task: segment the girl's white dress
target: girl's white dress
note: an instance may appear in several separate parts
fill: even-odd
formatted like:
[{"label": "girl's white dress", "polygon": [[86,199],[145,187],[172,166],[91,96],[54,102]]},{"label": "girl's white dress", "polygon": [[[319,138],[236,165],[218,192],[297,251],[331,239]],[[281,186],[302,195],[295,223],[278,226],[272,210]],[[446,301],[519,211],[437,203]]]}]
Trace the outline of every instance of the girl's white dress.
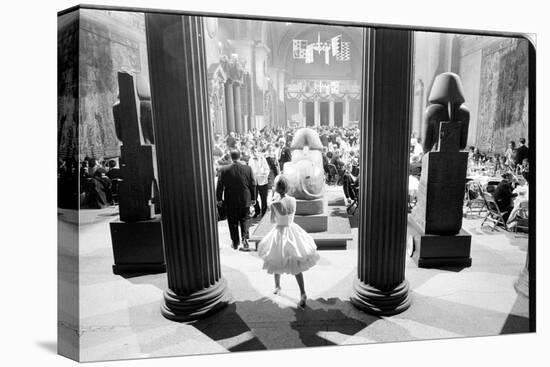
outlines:
[{"label": "girl's white dress", "polygon": [[266,269],[268,273],[283,274],[283,273],[295,275],[307,270],[316,264],[320,257],[317,252],[317,247],[312,237],[298,225],[294,221],[294,215],[296,207],[296,199],[292,197],[286,196],[284,198],[270,205],[271,213],[271,221],[275,225],[262,240],[258,246],[258,254],[264,261],[263,269]]}]

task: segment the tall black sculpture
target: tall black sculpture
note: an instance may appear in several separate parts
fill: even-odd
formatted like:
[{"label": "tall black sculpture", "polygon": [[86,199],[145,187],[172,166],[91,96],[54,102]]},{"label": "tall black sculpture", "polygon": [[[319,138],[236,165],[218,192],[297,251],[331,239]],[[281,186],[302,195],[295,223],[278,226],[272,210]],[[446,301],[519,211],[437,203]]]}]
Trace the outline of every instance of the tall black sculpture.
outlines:
[{"label": "tall black sculpture", "polygon": [[430,105],[425,112],[423,148],[425,153],[422,160],[422,172],[418,192],[417,203],[409,219],[410,253],[419,267],[443,266],[448,265],[471,266],[470,252],[471,236],[462,229],[463,202],[468,153],[459,151],[466,147],[470,114],[468,110],[463,104],[465,100],[459,75],[448,72],[436,76],[429,98]]},{"label": "tall black sculpture", "polygon": [[165,266],[160,217],[160,205],[158,205],[157,173],[149,85],[148,80],[141,76],[137,78],[137,83],[132,75],[126,73],[118,72],[119,100],[113,107],[113,112],[117,137],[122,142],[120,163],[122,179],[120,186],[119,211],[121,220],[110,222],[114,259],[113,272],[117,274],[128,273],[155,273],[165,271]]}]

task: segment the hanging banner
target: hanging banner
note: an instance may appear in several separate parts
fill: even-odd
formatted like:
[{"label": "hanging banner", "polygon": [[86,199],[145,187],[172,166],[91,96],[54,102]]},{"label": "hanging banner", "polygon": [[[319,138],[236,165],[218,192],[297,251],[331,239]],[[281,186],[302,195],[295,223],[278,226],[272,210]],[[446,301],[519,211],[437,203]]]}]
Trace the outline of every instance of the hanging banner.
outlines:
[{"label": "hanging banner", "polygon": [[338,36],[331,38],[331,44],[332,56],[336,56],[339,54],[341,47],[341,35],[338,35]]},{"label": "hanging banner", "polygon": [[309,44],[306,48],[306,52],[305,63],[313,63],[314,61],[314,53],[313,44]]},{"label": "hanging banner", "polygon": [[295,39],[294,41],[293,39],[293,58],[296,59],[304,59],[306,58],[306,54],[307,40],[299,40]]},{"label": "hanging banner", "polygon": [[349,61],[351,57],[350,52],[350,42],[341,42],[341,47],[340,51],[336,56],[336,60],[341,61]]}]

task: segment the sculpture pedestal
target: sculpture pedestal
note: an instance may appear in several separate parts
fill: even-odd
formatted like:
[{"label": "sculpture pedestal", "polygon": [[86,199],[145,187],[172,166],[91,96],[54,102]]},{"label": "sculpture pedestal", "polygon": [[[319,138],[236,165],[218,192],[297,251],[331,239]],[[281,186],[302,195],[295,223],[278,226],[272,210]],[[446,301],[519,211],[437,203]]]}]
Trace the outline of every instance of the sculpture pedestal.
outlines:
[{"label": "sculpture pedestal", "polygon": [[417,197],[417,203],[412,211],[412,216],[420,228],[427,234],[449,235],[458,234],[462,226],[462,213],[468,153],[463,152],[429,152],[422,158],[422,170]]},{"label": "sculpture pedestal", "polygon": [[114,259],[113,274],[150,274],[161,273],[166,271],[162,239],[161,220],[159,214],[152,219],[144,221],[132,222],[123,222],[119,220],[110,223]]},{"label": "sculpture pedestal", "polygon": [[472,260],[470,256],[471,242],[471,235],[462,228],[457,235],[440,235],[426,234],[409,215],[407,231],[408,232],[407,247],[407,254],[412,257],[418,267],[425,268],[444,266],[455,266],[470,267]]},{"label": "sculpture pedestal", "polygon": [[422,171],[417,198],[417,203],[408,219],[408,247],[409,253],[419,267],[456,266],[471,267],[470,249],[472,236],[462,229],[462,212],[467,160],[467,152],[440,151],[427,153],[422,160]]},{"label": "sculpture pedestal", "polygon": [[325,199],[312,200],[296,200],[296,212],[294,222],[302,227],[306,232],[311,233],[322,232],[327,231],[328,225],[328,205]]},{"label": "sculpture pedestal", "polygon": [[306,200],[296,199],[296,215],[312,215],[326,213],[327,206],[326,201],[323,197],[319,199],[311,200]]}]

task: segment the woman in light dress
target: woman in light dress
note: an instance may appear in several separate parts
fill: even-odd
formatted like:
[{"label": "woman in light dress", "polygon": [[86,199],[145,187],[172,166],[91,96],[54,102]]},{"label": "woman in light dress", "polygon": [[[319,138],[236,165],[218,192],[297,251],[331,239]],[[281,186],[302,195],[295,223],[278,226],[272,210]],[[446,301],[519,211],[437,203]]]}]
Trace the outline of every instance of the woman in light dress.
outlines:
[{"label": "woman in light dress", "polygon": [[298,305],[303,308],[307,298],[304,283],[303,272],[315,265],[319,259],[316,245],[312,237],[298,225],[294,221],[294,216],[296,209],[296,199],[287,195],[289,187],[288,180],[284,176],[280,175],[275,178],[275,190],[279,197],[270,205],[271,215],[271,223],[276,224],[258,245],[258,253],[264,262],[263,267],[269,274],[274,274],[275,284],[274,294],[279,294],[281,290],[280,280],[281,274],[290,274],[295,276],[300,290],[300,301]]}]

